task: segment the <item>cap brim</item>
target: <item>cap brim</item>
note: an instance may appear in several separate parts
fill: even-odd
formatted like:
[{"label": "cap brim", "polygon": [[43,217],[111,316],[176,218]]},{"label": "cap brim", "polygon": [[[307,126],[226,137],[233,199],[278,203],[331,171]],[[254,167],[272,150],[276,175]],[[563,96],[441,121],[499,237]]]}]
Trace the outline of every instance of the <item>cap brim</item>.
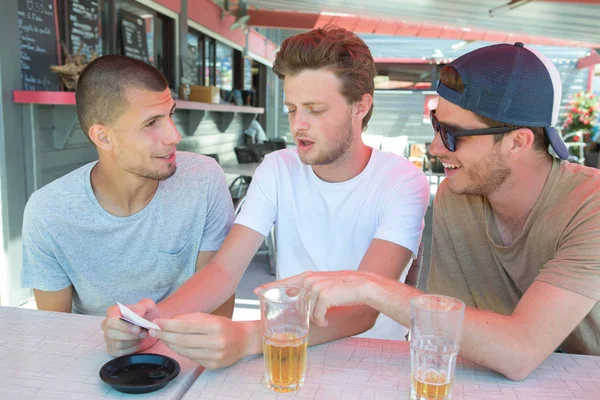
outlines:
[{"label": "cap brim", "polygon": [[559,158],[563,160],[567,159],[569,155],[568,150],[560,135],[557,130],[553,127],[546,127],[544,129],[547,136],[554,151]]}]

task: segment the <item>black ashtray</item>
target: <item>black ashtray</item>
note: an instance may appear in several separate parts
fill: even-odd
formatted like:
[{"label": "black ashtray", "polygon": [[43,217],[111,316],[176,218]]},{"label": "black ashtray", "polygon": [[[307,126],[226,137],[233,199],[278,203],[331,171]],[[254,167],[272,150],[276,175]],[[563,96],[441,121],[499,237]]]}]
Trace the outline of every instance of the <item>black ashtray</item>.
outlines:
[{"label": "black ashtray", "polygon": [[173,359],[169,357],[157,354],[147,354],[143,353],[123,356],[113,359],[102,366],[99,373],[101,380],[110,385],[116,390],[126,393],[136,394],[152,392],[160,389],[165,386],[179,374],[180,370],[179,364]]}]

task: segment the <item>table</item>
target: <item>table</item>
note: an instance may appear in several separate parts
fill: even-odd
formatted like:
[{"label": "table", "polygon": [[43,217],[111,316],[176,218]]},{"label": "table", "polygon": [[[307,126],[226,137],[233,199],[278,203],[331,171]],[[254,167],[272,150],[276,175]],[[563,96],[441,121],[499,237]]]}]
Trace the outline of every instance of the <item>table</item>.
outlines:
[{"label": "table", "polygon": [[246,177],[252,177],[256,169],[261,163],[245,163],[243,164],[239,164],[223,165],[222,167],[225,173],[235,175]]},{"label": "table", "polygon": [[[234,399],[261,400],[281,399],[374,400],[399,399],[408,400],[410,390],[410,358],[408,342],[352,338],[347,338],[338,341],[309,348],[308,371],[304,386],[296,393],[277,395],[267,389],[263,382],[264,363],[262,357],[241,361],[226,369],[204,372],[186,393],[183,400]],[[453,400],[529,400],[600,399],[600,357],[559,354],[553,354],[523,382],[513,382],[494,372],[459,358],[457,365],[457,375],[453,393]]]},{"label": "table", "polygon": [[199,365],[173,353],[160,342],[146,352],[163,354],[176,359],[182,369],[178,377],[161,390],[144,395],[134,395],[118,392],[100,380],[99,373],[101,366],[112,358],[106,351],[100,324],[103,318],[99,317],[4,307],[0,307],[0,399],[56,400],[77,399],[93,400],[134,398],[136,399],[179,400],[189,388],[203,369]]},{"label": "table", "polygon": [[[199,365],[177,355],[159,343],[147,351],[167,355],[177,360],[181,367],[181,374],[160,391],[142,395],[131,395],[118,392],[102,382],[98,374],[100,367],[111,358],[105,351],[99,317],[0,307],[0,400],[124,399],[183,400],[230,399],[263,400],[278,399],[324,399],[365,400],[408,399],[410,384],[410,359],[408,342],[354,338],[348,338],[310,348],[308,354],[308,371],[305,385],[296,393],[277,395],[267,389],[263,382],[264,361],[262,357],[242,360],[228,368],[205,372]],[[515,400],[600,399],[600,357],[559,354],[553,354],[523,382],[513,382],[496,373],[459,358],[453,400]]]}]

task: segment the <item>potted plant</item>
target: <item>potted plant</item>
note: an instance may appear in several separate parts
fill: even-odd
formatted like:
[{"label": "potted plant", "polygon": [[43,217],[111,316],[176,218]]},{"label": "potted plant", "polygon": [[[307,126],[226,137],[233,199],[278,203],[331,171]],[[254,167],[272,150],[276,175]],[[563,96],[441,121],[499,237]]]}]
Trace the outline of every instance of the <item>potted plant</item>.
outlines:
[{"label": "potted plant", "polygon": [[579,142],[590,143],[592,138],[592,134],[600,108],[598,97],[591,93],[579,92],[571,96],[567,108],[567,112],[563,126],[563,137],[570,133],[576,132],[579,134],[569,136],[565,141]]}]

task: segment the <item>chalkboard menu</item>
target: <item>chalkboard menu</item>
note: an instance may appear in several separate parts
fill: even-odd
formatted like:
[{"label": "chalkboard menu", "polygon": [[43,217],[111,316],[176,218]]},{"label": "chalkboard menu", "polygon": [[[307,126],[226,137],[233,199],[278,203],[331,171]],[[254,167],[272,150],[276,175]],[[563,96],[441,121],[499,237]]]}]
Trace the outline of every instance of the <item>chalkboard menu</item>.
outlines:
[{"label": "chalkboard menu", "polygon": [[121,24],[121,34],[122,46],[124,55],[149,63],[149,61],[145,20],[139,16],[123,10],[120,10]]},{"label": "chalkboard menu", "polygon": [[24,90],[60,91],[60,81],[59,76],[50,70],[50,66],[59,64],[57,44],[57,30],[56,9],[55,0],[18,0],[18,21],[20,32],[20,58],[23,86]]},{"label": "chalkboard menu", "polygon": [[99,5],[99,0],[70,0],[69,20],[70,30],[71,53],[75,53],[81,49],[81,54],[86,55],[88,62],[91,58],[93,49],[98,56],[102,55],[101,50],[101,25]]}]

